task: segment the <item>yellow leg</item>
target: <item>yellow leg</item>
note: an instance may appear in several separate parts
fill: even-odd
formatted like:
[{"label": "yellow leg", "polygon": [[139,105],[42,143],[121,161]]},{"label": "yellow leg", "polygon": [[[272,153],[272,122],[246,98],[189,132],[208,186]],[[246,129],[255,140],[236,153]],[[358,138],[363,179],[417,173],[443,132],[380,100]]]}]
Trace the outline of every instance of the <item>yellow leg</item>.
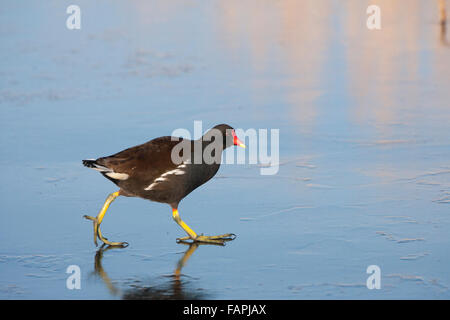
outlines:
[{"label": "yellow leg", "polygon": [[97,247],[97,238],[98,238],[103,242],[111,246],[125,246],[129,244],[125,242],[112,242],[107,240],[107,238],[103,237],[103,236],[100,229],[100,225],[110,205],[120,194],[119,192],[114,192],[109,195],[106,200],[102,208],[96,218],[89,216],[86,215],[83,217],[89,220],[92,220],[94,224],[94,242]]},{"label": "yellow leg", "polygon": [[215,244],[223,244],[227,241],[234,240],[236,237],[236,235],[231,233],[215,236],[210,236],[198,235],[183,221],[182,221],[180,217],[177,209],[173,208],[173,218],[177,224],[183,228],[183,229],[188,235],[187,237],[179,238],[178,237],[177,242],[184,242],[188,240],[192,240],[194,242],[199,242]]}]

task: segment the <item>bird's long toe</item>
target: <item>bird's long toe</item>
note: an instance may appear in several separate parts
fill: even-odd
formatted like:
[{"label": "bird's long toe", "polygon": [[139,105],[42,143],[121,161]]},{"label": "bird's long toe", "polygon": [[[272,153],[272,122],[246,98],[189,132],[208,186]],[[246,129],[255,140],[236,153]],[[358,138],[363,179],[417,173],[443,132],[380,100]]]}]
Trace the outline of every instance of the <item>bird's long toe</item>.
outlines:
[{"label": "bird's long toe", "polygon": [[129,245],[127,242],[116,242],[110,241],[105,237],[103,236],[101,232],[100,227],[98,227],[98,238],[105,244],[110,245],[108,246],[126,247]]},{"label": "bird's long toe", "polygon": [[221,245],[225,245],[226,242],[234,240],[236,237],[236,235],[232,233],[229,233],[225,234],[212,236],[198,235],[197,237],[193,238],[189,236],[184,237],[180,238],[177,238],[177,242],[180,243],[195,243],[193,242],[212,244]]},{"label": "bird's long toe", "polygon": [[98,220],[98,218],[90,216],[84,215],[84,218],[93,221],[94,233],[94,242],[95,246],[98,246],[97,239],[97,238],[103,242],[105,244],[112,246],[127,247],[129,244],[126,242],[116,242],[110,241],[105,237],[102,234]]},{"label": "bird's long toe", "polygon": [[88,220],[89,220],[93,221],[94,235],[94,242],[95,246],[98,246],[97,240],[98,236],[98,232],[99,228],[98,219],[94,217],[86,215],[83,216],[83,217]]}]

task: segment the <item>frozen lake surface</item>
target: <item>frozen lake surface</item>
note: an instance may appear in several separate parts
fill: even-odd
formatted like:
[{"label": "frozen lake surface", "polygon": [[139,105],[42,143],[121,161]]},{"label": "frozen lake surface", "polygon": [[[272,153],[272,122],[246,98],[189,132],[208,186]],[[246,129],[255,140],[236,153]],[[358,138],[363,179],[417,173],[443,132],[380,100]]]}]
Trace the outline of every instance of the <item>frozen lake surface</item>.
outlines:
[{"label": "frozen lake surface", "polygon": [[[81,31],[66,29],[66,8],[70,3],[62,1],[3,2],[0,11],[0,163],[3,178],[0,187],[0,299],[118,299],[129,298],[278,299],[450,299],[450,45],[440,27],[438,1],[376,1],[382,9],[382,30],[367,30],[365,1],[174,1],[77,1],[82,13]],[[82,166],[81,160],[109,155],[183,127],[192,131],[194,120],[201,120],[205,129],[224,122],[237,128],[280,129],[280,167],[277,175],[262,176],[258,165],[222,165],[217,176],[184,199],[179,208],[182,218],[198,232],[207,234],[236,233],[238,238],[223,247],[204,245],[190,248],[174,241],[185,233],[172,221],[170,206],[134,198],[119,198],[111,205],[101,229],[110,239],[130,242],[129,248],[97,251],[92,240],[92,223],[82,219],[83,214],[96,215],[107,195],[117,188],[99,174]],[[66,289],[67,266],[78,265],[81,271],[81,290]],[[381,290],[368,290],[366,268],[376,264],[381,270]],[[179,278],[173,272],[185,262]]]}]

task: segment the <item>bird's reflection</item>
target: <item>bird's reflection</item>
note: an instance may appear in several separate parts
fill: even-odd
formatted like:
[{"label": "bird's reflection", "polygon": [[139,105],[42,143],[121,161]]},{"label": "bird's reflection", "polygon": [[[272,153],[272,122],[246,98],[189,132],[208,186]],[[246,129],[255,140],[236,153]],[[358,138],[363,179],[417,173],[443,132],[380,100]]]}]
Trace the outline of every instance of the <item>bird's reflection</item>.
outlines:
[{"label": "bird's reflection", "polygon": [[441,43],[445,45],[449,45],[450,43],[447,41],[446,32],[447,17],[445,4],[445,0],[439,0],[439,8],[440,36]]},{"label": "bird's reflection", "polygon": [[104,244],[100,248],[96,253],[94,263],[94,272],[103,280],[111,294],[116,296],[119,292],[119,290],[113,285],[111,280],[108,275],[104,270],[102,265],[103,253],[111,249],[117,249],[122,247],[114,246],[108,246]]},{"label": "bird's reflection", "polygon": [[177,263],[176,268],[173,274],[167,277],[168,280],[158,285],[145,285],[140,282],[135,282],[123,291],[117,288],[104,269],[102,265],[103,254],[108,250],[117,249],[122,249],[122,247],[103,245],[96,253],[94,266],[95,274],[101,278],[106,285],[110,293],[115,296],[119,296],[123,299],[128,299],[137,300],[142,299],[161,300],[174,299],[178,300],[191,299],[203,299],[207,295],[204,290],[192,288],[189,283],[189,281],[182,277],[181,270],[200,245],[210,245],[212,244],[188,243],[181,242],[181,244],[189,246]]}]

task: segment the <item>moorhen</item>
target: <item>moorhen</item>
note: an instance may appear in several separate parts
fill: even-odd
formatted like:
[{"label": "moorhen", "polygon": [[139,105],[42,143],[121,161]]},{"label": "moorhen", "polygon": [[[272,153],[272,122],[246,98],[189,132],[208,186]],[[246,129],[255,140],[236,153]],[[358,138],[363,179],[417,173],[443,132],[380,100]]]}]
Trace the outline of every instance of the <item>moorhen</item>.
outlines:
[{"label": "moorhen", "polygon": [[167,136],[156,138],[143,144],[132,147],[110,156],[99,158],[95,160],[83,160],[84,166],[97,170],[105,177],[117,185],[121,189],[110,194],[107,198],[97,217],[83,216],[94,222],[94,242],[97,246],[97,237],[107,245],[116,246],[127,246],[127,242],[110,242],[103,236],[100,229],[100,225],[109,206],[118,196],[138,197],[158,202],[169,204],[172,208],[172,216],[176,222],[189,236],[177,239],[178,242],[189,241],[216,244],[222,244],[226,241],[233,240],[236,236],[230,233],[216,236],[197,235],[180,217],[178,211],[179,202],[191,192],[212,178],[218,171],[223,150],[232,145],[246,147],[237,137],[235,131],[230,125],[220,124],[211,129],[201,138],[197,140],[192,140]]}]

